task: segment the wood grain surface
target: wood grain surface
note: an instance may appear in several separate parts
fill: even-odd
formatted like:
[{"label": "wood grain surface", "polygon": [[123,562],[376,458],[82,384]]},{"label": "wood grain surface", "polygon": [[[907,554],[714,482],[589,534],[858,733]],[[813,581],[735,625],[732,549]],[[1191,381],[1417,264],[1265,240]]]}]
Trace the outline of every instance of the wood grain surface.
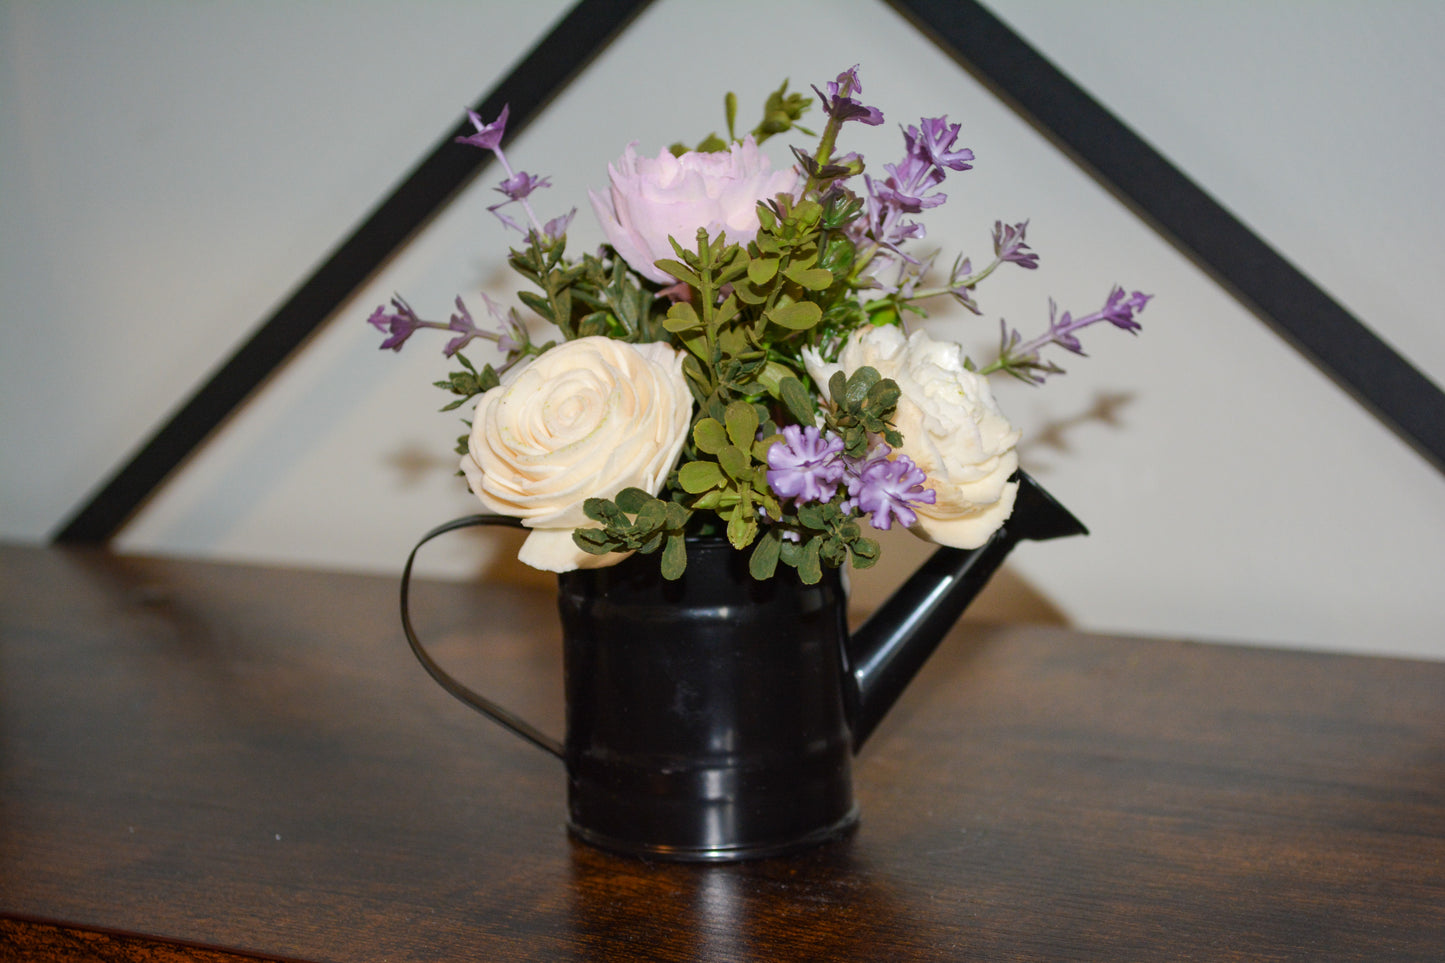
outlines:
[{"label": "wood grain surface", "polygon": [[[394,579],[0,546],[0,918],[0,957],[18,959],[217,960],[229,953],[311,961],[506,960],[1440,960],[1445,942],[1445,665],[1086,635],[1057,628],[960,626],[865,748],[855,768],[863,822],[851,837],[795,857],[723,866],[668,865],[612,856],[572,841],[565,832],[565,780],[560,764],[455,703],[415,665],[398,628]],[[551,595],[524,589],[425,583],[413,593],[418,629],[455,673],[552,731],[561,733],[559,641]]]}]

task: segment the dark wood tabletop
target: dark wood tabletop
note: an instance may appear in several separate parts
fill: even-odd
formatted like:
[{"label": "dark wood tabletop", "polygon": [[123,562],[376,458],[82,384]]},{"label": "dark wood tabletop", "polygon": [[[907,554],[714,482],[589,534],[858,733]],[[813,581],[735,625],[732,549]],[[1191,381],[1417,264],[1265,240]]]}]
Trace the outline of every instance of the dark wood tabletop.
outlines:
[{"label": "dark wood tabletop", "polygon": [[[852,836],[796,856],[730,865],[674,865],[606,855],[567,836],[562,765],[453,701],[415,664],[398,627],[395,579],[7,546],[0,558],[0,959],[231,960],[247,955],[311,961],[510,960],[1439,960],[1445,957],[1445,664],[1091,635],[1051,627],[960,625],[865,748],[855,767],[862,822]],[[423,582],[413,593],[418,628],[449,668],[554,733],[561,729],[559,644],[553,598],[533,588]]]}]

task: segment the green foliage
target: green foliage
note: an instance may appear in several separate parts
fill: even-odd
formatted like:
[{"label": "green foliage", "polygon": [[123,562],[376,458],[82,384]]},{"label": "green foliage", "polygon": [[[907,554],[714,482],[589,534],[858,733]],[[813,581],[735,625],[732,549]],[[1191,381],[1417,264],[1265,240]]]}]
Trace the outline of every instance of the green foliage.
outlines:
[{"label": "green foliage", "polygon": [[804,584],[814,584],[821,578],[822,566],[839,567],[851,561],[855,568],[868,568],[879,558],[879,546],[875,540],[865,537],[855,518],[842,512],[840,495],[829,503],[800,505],[795,512],[784,514],[776,525],[770,525],[758,539],[749,560],[750,574],[757,579],[771,578],[780,563],[795,568]]},{"label": "green foliage", "polygon": [[[772,136],[794,129],[809,136],[814,133],[796,122],[812,107],[811,98],[801,94],[787,92],[789,82],[785,80],[779,89],[768,95],[763,106],[762,118],[750,134],[759,145]],[[736,134],[737,96],[731,92],[725,94],[724,105],[727,139],[711,132],[692,149],[680,142],[669,145],[669,151],[676,157],[691,150],[699,152],[721,152],[729,150],[732,144],[742,140]]]},{"label": "green foliage", "polygon": [[556,326],[566,340],[598,335],[631,342],[668,340],[654,312],[656,294],[642,287],[620,258],[614,258],[610,267],[595,255],[587,254],[575,262],[565,259],[566,238],[539,237],[533,233],[526,248],[510,251],[509,265],[540,290],[519,292],[518,298],[544,320]]},{"label": "green foliage", "polygon": [[787,92],[789,82],[785,80],[779,89],[769,94],[765,101],[762,119],[751,133],[759,145],[771,136],[795,129],[809,136],[815,136],[813,132],[796,123],[811,106],[811,99],[803,94]]},{"label": "green foliage", "polygon": [[766,424],[770,430],[774,428],[764,407],[737,399],[718,412],[716,404],[708,409],[714,414],[705,414],[694,422],[692,437],[695,458],[684,462],[677,474],[677,481],[690,508],[714,512],[724,524],[729,542],[740,549],[750,545],[759,533],[759,509],[776,519],[780,512],[779,502],[767,483],[766,453],[772,438],[758,440],[759,430]]},{"label": "green foliage", "polygon": [[485,364],[480,372],[466,357],[459,353],[454,356],[465,370],[451,373],[447,380],[434,382],[435,386],[459,397],[443,407],[440,411],[450,411],[464,404],[467,400],[495,387],[499,384],[499,377],[491,364]]},{"label": "green foliage", "polygon": [[679,578],[686,567],[685,530],[691,514],[677,503],[663,501],[638,488],[626,488],[613,500],[592,497],[584,502],[584,514],[591,520],[600,524],[601,528],[580,528],[573,532],[574,544],[591,554],[635,551],[646,555],[661,550],[661,570],[665,579]]},{"label": "green foliage", "polygon": [[832,407],[825,410],[825,420],[830,428],[843,439],[845,453],[850,457],[861,457],[867,452],[870,434],[881,436],[887,444],[896,448],[902,444],[902,437],[889,422],[899,399],[900,391],[896,382],[882,378],[876,369],[865,365],[846,378],[840,370],[833,375],[828,386]]}]

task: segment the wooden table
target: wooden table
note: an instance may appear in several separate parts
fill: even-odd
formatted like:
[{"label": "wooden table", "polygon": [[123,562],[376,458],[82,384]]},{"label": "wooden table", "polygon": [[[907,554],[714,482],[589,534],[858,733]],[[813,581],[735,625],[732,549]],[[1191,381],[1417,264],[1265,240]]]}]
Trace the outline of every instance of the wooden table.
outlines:
[{"label": "wooden table", "polygon": [[[561,765],[451,700],[413,661],[398,630],[394,579],[118,557],[98,552],[0,546],[0,959],[233,960],[246,954],[313,961],[424,960],[1439,960],[1445,957],[1445,665],[1095,636],[1043,627],[959,627],[865,749],[856,768],[863,823],[853,836],[797,857],[725,866],[654,864],[602,854],[567,837]],[[558,647],[551,598],[535,591],[426,583],[414,595],[420,629],[457,673],[560,732]]]}]

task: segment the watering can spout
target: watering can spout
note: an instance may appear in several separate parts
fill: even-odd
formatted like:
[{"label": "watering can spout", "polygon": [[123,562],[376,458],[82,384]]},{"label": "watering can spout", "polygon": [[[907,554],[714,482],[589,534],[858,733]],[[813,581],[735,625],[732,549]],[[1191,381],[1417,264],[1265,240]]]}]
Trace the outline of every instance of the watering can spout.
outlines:
[{"label": "watering can spout", "polygon": [[1018,542],[1087,534],[1087,528],[1024,472],[1018,472],[1019,489],[1011,518],[981,547],[970,550],[941,547],[848,639],[845,646],[854,748],[860,747],[961,615]]}]

